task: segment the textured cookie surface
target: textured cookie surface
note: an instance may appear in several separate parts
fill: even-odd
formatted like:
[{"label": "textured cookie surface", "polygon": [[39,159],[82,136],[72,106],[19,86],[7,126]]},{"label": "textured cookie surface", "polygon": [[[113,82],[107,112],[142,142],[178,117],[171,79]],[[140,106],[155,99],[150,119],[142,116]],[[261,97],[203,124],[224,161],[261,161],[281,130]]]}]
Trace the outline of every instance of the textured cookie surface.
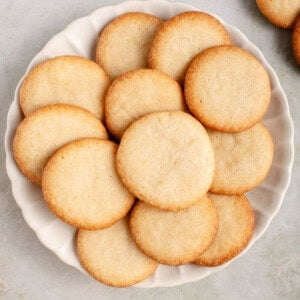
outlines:
[{"label": "textured cookie surface", "polygon": [[110,132],[115,136],[120,139],[124,131],[132,122],[149,113],[160,111],[171,111],[184,110],[185,107],[181,88],[177,82],[170,77],[158,71],[149,69],[142,69],[126,73],[117,78],[109,88],[105,101],[105,120]]},{"label": "textured cookie surface", "polygon": [[229,35],[220,22],[210,15],[202,12],[184,12],[163,23],[162,25],[156,34],[150,48],[149,59],[149,63],[152,68],[159,70],[169,75],[175,79],[183,83],[186,70],[190,62],[198,53],[207,48],[218,45],[223,45],[231,43]]},{"label": "textured cookie surface", "polygon": [[267,129],[260,123],[247,130],[240,133],[233,133],[233,134],[214,131],[208,131],[214,149],[216,168],[214,178],[210,190],[215,193],[232,195],[241,194],[252,189],[262,182],[268,173],[272,163],[274,152],[274,147],[271,135]]},{"label": "textured cookie surface", "polygon": [[292,39],[292,44],[293,48],[294,56],[299,66],[300,64],[300,13],[299,15],[296,22],[293,30]]},{"label": "textured cookie surface", "polygon": [[214,171],[214,154],[209,138],[205,129],[198,121],[188,114],[183,112],[156,112],[148,115],[133,123],[125,132],[121,140],[120,146],[117,153],[117,170],[123,181],[130,191],[141,200],[161,209],[173,211],[189,207],[198,201],[206,192],[209,188],[211,184]]},{"label": "textured cookie surface", "polygon": [[257,5],[262,13],[269,21],[277,26],[284,28],[292,28],[297,16],[300,12],[300,0],[256,0]]},{"label": "textured cookie surface", "polygon": [[41,180],[43,169],[47,161],[56,150],[67,143],[80,138],[87,137],[93,137],[105,139],[108,137],[105,129],[102,123],[94,115],[87,111],[77,107],[66,105],[51,105],[39,109],[33,112],[22,121],[17,128],[13,143],[13,148],[14,156],[19,167],[24,174],[32,181],[39,184]]},{"label": "textured cookie surface", "polygon": [[25,116],[41,107],[53,104],[67,104],[81,107],[89,111],[102,120],[104,116],[104,100],[105,94],[109,85],[109,79],[102,69],[94,62],[83,57],[71,56],[60,56],[48,60],[34,67],[28,74],[21,85],[20,92],[20,105]]},{"label": "textured cookie surface", "polygon": [[229,132],[238,132],[248,128],[259,122],[266,111],[268,107],[271,95],[271,91],[268,73],[257,59],[250,53],[236,46],[218,46],[206,50],[199,54],[193,61],[189,67],[186,77],[185,84],[185,95],[187,104],[192,113],[206,126],[217,130]]},{"label": "textured cookie surface", "polygon": [[208,266],[216,266],[225,263],[237,255],[246,247],[252,236],[254,225],[254,214],[251,205],[245,195],[237,196],[231,196],[208,194],[208,196],[213,202],[218,212],[219,220],[219,227],[218,232],[213,242],[210,246],[196,261],[197,264]]},{"label": "textured cookie surface", "polygon": [[53,212],[64,221],[76,227],[91,230],[106,228],[124,217],[134,203],[134,197],[123,185],[115,169],[115,156],[117,149],[117,145],[110,141],[93,138],[85,138],[70,143],[59,149],[50,159],[44,169],[42,180],[42,189],[44,198]]},{"label": "textured cookie surface", "polygon": [[146,255],[163,264],[172,265],[176,265],[185,264],[193,261],[207,249],[213,241],[218,229],[218,217],[216,209],[210,199],[206,195],[201,198],[198,203],[187,209],[174,212],[167,212],[155,208],[142,202],[138,202],[134,207],[131,213],[130,220],[130,228],[133,238],[137,245]]},{"label": "textured cookie surface", "polygon": [[107,285],[118,287],[124,287],[132,285],[145,279],[154,273],[158,265],[158,263],[145,255],[138,249],[133,241],[129,231],[127,218],[124,218],[109,228],[95,231],[79,230],[77,240],[77,251],[79,259],[86,270],[97,280]]},{"label": "textured cookie surface", "polygon": [[96,61],[112,79],[128,71],[134,70],[147,67],[147,60],[150,44],[158,27],[161,22],[157,17],[147,14],[134,12],[132,13],[128,13],[116,18],[104,28],[100,35],[96,51]]}]

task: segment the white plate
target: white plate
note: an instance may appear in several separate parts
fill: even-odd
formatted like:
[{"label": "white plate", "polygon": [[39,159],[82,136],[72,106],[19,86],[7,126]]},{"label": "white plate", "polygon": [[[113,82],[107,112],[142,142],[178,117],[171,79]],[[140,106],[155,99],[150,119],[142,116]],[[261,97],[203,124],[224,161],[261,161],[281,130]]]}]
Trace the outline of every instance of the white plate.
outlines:
[{"label": "white plate", "polygon": [[[220,20],[229,32],[234,43],[253,53],[258,58],[268,71],[271,80],[272,92],[271,104],[263,121],[272,133],[275,145],[275,155],[271,170],[265,181],[257,188],[248,194],[255,211],[256,223],[253,237],[247,248],[242,252],[244,253],[261,237],[278,211],[289,184],[293,159],[293,137],[294,131],[287,100],[278,80],[277,76],[258,48],[254,45],[236,28]],[[6,160],[7,173],[11,181],[13,195],[18,205],[21,209],[25,220],[36,233],[41,242],[52,251],[63,261],[84,273],[86,273],[80,264],[75,252],[74,239],[75,229],[60,220],[50,212],[42,198],[40,188],[26,179],[19,170],[13,158],[12,149],[12,143],[15,130],[22,117],[18,102],[18,96],[21,79],[16,89],[14,99],[9,110],[7,120],[7,129],[5,138]],[[26,73],[35,65],[40,62],[55,56],[69,54],[78,55],[92,58],[98,34],[108,22],[117,16],[130,11],[138,11],[150,13],[166,19],[184,11],[198,9],[183,3],[170,3],[166,1],[128,1],[115,6],[109,6],[98,9],[88,16],[77,20],[72,23],[64,30],[52,38],[30,63]],[[225,267],[228,263],[221,266],[212,268],[200,267],[191,264],[177,267],[160,266],[154,276],[136,285],[142,287],[173,286],[201,279]]]}]

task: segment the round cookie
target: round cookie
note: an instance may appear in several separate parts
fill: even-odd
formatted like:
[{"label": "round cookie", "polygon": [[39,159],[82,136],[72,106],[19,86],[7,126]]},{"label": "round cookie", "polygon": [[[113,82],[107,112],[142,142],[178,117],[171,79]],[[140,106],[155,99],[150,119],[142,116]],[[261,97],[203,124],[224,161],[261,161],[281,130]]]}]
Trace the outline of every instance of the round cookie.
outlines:
[{"label": "round cookie", "polygon": [[41,183],[42,172],[47,161],[56,150],[67,143],[80,138],[87,137],[93,137],[107,139],[108,136],[104,126],[93,114],[81,108],[73,106],[60,104],[58,105],[52,105],[41,108],[33,112],[22,121],[17,128],[13,143],[13,151],[15,159],[22,173],[32,181],[39,184]]},{"label": "round cookie", "polygon": [[196,57],[190,65],[187,72],[184,89],[187,105],[194,116],[206,126],[218,130],[228,132],[239,132],[251,127],[260,121],[267,109],[270,101],[271,93],[270,83],[268,73],[257,59],[250,53],[236,46],[218,46],[205,50]]},{"label": "round cookie", "polygon": [[102,229],[110,226],[125,216],[130,209],[134,202],[134,197],[124,186],[117,173],[115,166],[115,156],[117,149],[117,145],[110,141],[93,138],[84,138],[70,143],[59,149],[49,160],[44,169],[42,180],[42,190],[44,198],[53,212],[64,221],[75,227],[91,230]]},{"label": "round cookie", "polygon": [[191,206],[199,200],[207,191],[211,184],[214,173],[214,155],[212,145],[205,129],[199,122],[190,115],[186,113],[177,111],[178,112],[158,112],[149,114],[135,122],[127,129],[123,135],[117,154],[117,170],[122,180],[129,190],[139,199],[157,208],[170,211],[180,210]]},{"label": "round cookie", "polygon": [[134,121],[151,112],[164,111],[171,111],[184,110],[185,106],[182,91],[180,85],[170,77],[158,71],[149,69],[139,69],[141,70],[131,71],[126,73],[117,78],[110,87],[107,93],[105,101],[105,118],[106,124],[110,132],[116,137],[120,139],[126,128]]},{"label": "round cookie", "polygon": [[293,48],[294,56],[299,66],[300,64],[300,13],[297,19],[293,30],[292,39],[292,44]]},{"label": "round cookie", "polygon": [[94,62],[85,58],[76,56],[59,56],[43,62],[35,66],[26,76],[20,88],[20,106],[25,116],[41,107],[54,104],[67,104],[77,106],[86,109],[102,120],[104,117],[104,97],[109,85],[109,79],[102,69]]},{"label": "round cookie", "polygon": [[300,12],[300,0],[256,0],[258,7],[262,13],[269,21],[277,26],[284,28],[292,28],[297,16]]},{"label": "round cookie", "polygon": [[195,262],[200,265],[209,266],[218,266],[230,260],[241,252],[246,247],[252,236],[254,227],[254,214],[251,205],[245,195],[235,196],[230,196],[210,194],[208,196],[213,202],[217,210],[219,218],[219,228],[216,236],[213,242],[208,249],[203,254],[199,256]]},{"label": "round cookie", "polygon": [[239,133],[233,133],[233,134],[214,131],[208,131],[214,150],[216,167],[213,181],[210,189],[213,193],[231,195],[241,194],[254,188],[262,182],[268,173],[272,163],[274,152],[274,147],[271,135],[267,129],[260,123],[247,130]]},{"label": "round cookie", "polygon": [[107,285],[117,287],[126,287],[137,283],[151,276],[156,270],[159,264],[145,255],[137,248],[131,237],[128,226],[128,218],[124,218],[105,230],[89,231],[81,229],[78,231],[77,242],[77,253],[80,261],[84,268],[97,280]]},{"label": "round cookie", "polygon": [[197,204],[187,209],[174,212],[167,212],[155,208],[142,202],[138,202],[132,210],[129,223],[132,236],[137,245],[146,255],[163,264],[170,265],[179,265],[188,263],[193,261],[209,248],[215,237],[218,229],[218,216],[217,211],[210,199],[205,194]]},{"label": "round cookie", "polygon": [[218,45],[223,45],[231,43],[229,34],[228,33],[219,21],[212,16],[202,12],[191,11],[189,12],[185,12],[175,16],[162,24],[162,25],[157,32],[150,48],[149,57],[149,65],[154,69],[164,72],[180,82],[183,83],[186,71],[189,64],[197,54],[207,48]]},{"label": "round cookie", "polygon": [[138,12],[130,12],[116,18],[104,28],[100,35],[96,51],[96,62],[101,66],[102,66],[106,73],[113,79],[122,74],[129,71],[147,67],[147,61],[150,44],[158,27],[161,23],[160,19],[152,15]]}]

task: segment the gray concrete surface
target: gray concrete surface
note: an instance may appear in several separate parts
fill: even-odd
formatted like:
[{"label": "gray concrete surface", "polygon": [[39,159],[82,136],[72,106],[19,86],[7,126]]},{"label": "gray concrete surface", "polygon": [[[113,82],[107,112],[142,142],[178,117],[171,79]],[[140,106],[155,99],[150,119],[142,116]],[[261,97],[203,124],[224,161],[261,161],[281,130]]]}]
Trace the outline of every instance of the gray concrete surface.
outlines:
[{"label": "gray concrete surface", "polygon": [[200,8],[216,13],[226,21],[240,28],[262,51],[276,71],[287,95],[296,130],[295,143],[296,154],[291,185],[285,198],[282,208],[262,239],[257,242],[247,254],[222,271],[198,282],[171,288],[140,289],[136,288],[118,289],[110,288],[100,284],[63,263],[40,243],[35,235],[24,221],[21,212],[14,201],[5,169],[5,157],[3,143],[7,111],[12,100],[15,87],[31,59],[53,35],[60,31],[74,19],[88,14],[98,7],[119,2],[118,0],[101,1],[93,0],[53,0],[49,1],[31,0],[0,0],[0,7],[0,130],[1,149],[0,153],[0,299],[157,299],[300,299],[300,241],[299,237],[300,219],[300,195],[299,191],[300,175],[300,68],[296,67],[292,56],[289,31],[278,29],[266,21],[260,14],[253,0],[228,0],[224,1],[212,0],[208,1],[204,0],[184,1]]}]

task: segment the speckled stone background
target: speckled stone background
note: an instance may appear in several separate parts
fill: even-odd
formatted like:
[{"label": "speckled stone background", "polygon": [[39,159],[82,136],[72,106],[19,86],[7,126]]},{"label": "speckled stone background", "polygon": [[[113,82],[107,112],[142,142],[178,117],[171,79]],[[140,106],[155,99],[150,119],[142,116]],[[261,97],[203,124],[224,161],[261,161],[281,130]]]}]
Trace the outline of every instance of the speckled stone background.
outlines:
[{"label": "speckled stone background", "polygon": [[98,7],[121,2],[117,0],[102,1],[98,0],[53,0],[49,1],[31,0],[0,0],[0,130],[1,145],[0,153],[0,299],[90,299],[253,299],[300,299],[300,195],[299,191],[300,177],[300,67],[296,67],[291,50],[289,31],[276,28],[262,17],[257,8],[254,0],[196,0],[184,1],[202,9],[217,14],[227,22],[239,27],[262,51],[277,73],[288,98],[291,112],[295,126],[295,160],[291,184],[280,211],[263,237],[252,247],[248,253],[223,270],[201,281],[172,288],[140,289],[136,288],[118,289],[106,287],[63,263],[40,243],[34,233],[25,223],[20,210],[14,201],[5,169],[5,156],[3,144],[7,112],[13,97],[15,86],[25,71],[27,64],[52,36],[60,31],[73,20],[90,13]]}]

